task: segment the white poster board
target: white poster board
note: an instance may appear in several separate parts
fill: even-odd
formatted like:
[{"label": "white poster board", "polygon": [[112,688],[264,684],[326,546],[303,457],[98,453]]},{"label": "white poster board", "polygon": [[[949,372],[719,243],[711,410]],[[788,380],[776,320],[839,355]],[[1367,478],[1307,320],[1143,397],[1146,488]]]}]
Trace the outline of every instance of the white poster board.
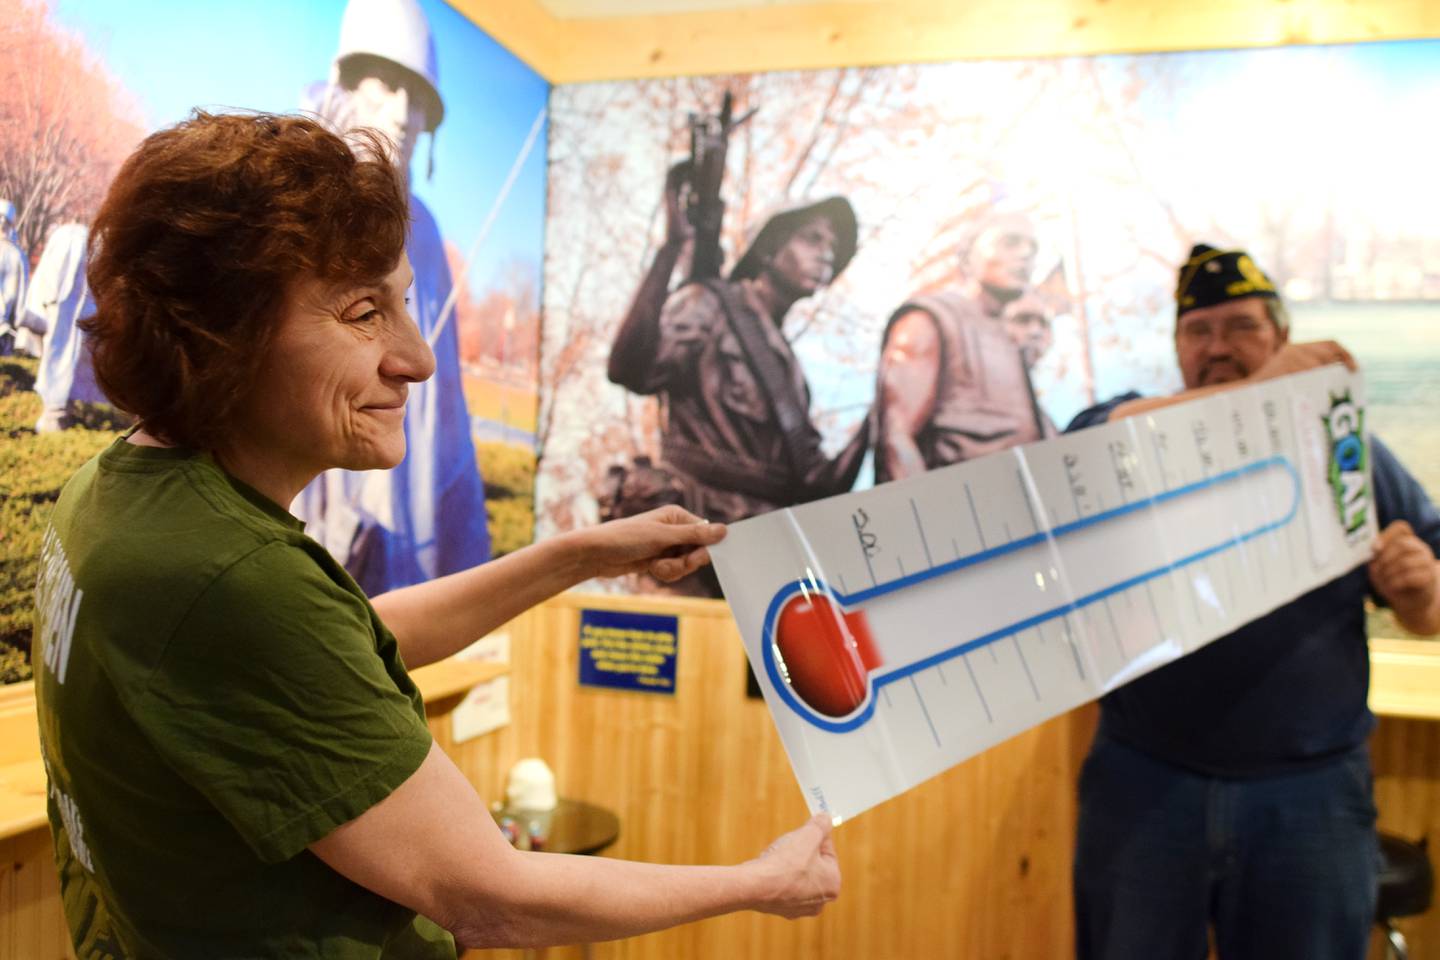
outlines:
[{"label": "white poster board", "polygon": [[811,810],[847,819],[1022,731],[1198,648],[1368,560],[1374,528],[1360,376],[1336,365],[1231,391],[895,482],[737,522],[711,554],[755,672]]}]

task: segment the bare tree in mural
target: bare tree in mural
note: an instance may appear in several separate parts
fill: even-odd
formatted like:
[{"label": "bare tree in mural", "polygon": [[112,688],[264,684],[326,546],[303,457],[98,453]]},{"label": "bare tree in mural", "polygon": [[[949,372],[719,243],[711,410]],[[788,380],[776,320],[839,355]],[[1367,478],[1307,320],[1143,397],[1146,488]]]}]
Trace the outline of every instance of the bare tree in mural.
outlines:
[{"label": "bare tree in mural", "polygon": [[15,0],[0,0],[0,196],[12,200],[19,209],[17,228],[23,248],[33,254],[38,250],[52,224],[91,219],[115,170],[140,137],[140,127],[122,89],[79,40],[52,23],[47,4]]},{"label": "bare tree in mural", "polygon": [[[1078,238],[1093,229],[1073,202],[1068,204],[1068,229],[1076,239],[1073,245],[1076,306],[1084,342],[1081,373],[1094,400],[1096,354],[1135,350],[1133,339],[1150,318],[1165,316],[1174,309],[1169,294],[1171,277],[1181,254],[1200,236],[1219,237],[1225,234],[1211,218],[1200,222],[1182,212],[1177,199],[1156,184],[1156,158],[1145,155],[1147,118],[1171,114],[1186,91],[1184,75],[1153,60],[1131,58],[1118,67],[1089,58],[1056,65],[1053,77],[1059,95],[1067,98],[1067,112],[1074,119],[1076,136],[1101,148],[1101,160],[1080,172],[1093,189],[1115,198],[1144,197],[1151,214],[1142,220],[1118,216],[1110,225],[1116,235],[1107,252],[1123,251],[1123,256],[1108,256],[1100,266],[1093,255],[1085,263]],[[1116,290],[1130,290],[1129,296],[1114,296]],[[1143,281],[1147,276],[1158,279],[1154,285]]]},{"label": "bare tree in mural", "polygon": [[471,368],[483,368],[489,377],[504,382],[533,383],[537,374],[538,348],[538,291],[531,262],[515,258],[502,265],[498,278],[490,287],[479,291],[473,289],[464,267],[463,256],[453,244],[446,242],[446,254],[458,288],[455,311],[462,365]]},{"label": "bare tree in mural", "polygon": [[[636,403],[624,416],[596,426],[582,441],[582,450],[567,450],[564,456],[552,456],[556,420],[582,413],[585,397],[603,389],[603,366],[613,330],[623,309],[606,293],[640,275],[653,252],[657,209],[635,203],[615,204],[618,183],[644,183],[652,177],[663,178],[670,153],[680,150],[686,126],[680,80],[606,86],[551,120],[553,124],[604,130],[608,117],[625,116],[630,122],[627,139],[649,138],[648,150],[633,151],[654,166],[642,170],[624,143],[605,143],[592,150],[589,143],[571,140],[551,147],[550,248],[564,250],[569,268],[562,280],[552,273],[547,298],[547,321],[542,356],[542,379],[547,385],[536,439],[547,470],[569,489],[589,489],[592,476],[587,464],[611,453],[636,453],[643,431],[633,425],[654,421],[653,404]],[[558,525],[570,526],[572,503],[566,497],[548,507]],[[641,196],[639,188],[631,185],[628,196]]]}]

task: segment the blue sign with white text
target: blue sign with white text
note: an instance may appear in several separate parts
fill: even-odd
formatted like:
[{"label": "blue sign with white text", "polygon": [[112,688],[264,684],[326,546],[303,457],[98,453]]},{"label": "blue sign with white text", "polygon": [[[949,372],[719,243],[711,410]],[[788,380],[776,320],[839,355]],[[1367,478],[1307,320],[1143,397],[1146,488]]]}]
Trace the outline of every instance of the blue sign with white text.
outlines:
[{"label": "blue sign with white text", "polygon": [[678,646],[678,617],[672,616],[586,609],[581,611],[579,683],[583,685],[666,694],[675,693]]}]

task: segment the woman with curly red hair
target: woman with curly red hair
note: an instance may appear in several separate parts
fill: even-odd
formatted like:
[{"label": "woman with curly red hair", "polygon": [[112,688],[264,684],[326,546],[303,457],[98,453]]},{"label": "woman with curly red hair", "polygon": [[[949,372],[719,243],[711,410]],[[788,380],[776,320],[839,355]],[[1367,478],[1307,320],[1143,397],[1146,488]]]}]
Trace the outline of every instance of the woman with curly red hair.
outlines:
[{"label": "woman with curly red hair", "polygon": [[790,916],[814,914],[838,893],[839,873],[823,819],[784,836],[758,859],[734,867],[678,867],[517,852],[505,842],[473,788],[433,742],[407,668],[438,660],[557,592],[588,578],[645,570],[669,580],[694,572],[723,532],[676,507],[559,536],[473,569],[369,599],[285,509],[305,483],[327,468],[390,469],[405,456],[403,421],[408,386],[430,376],[434,360],[407,313],[406,200],[396,171],[373,136],[353,146],[300,116],[201,114],[148,138],[120,170],[93,228],[89,280],[99,309],[87,325],[98,383],[139,425],[82,468],[62,492],[46,534],[37,594],[37,697],[63,903],[81,957],[455,957],[456,945],[542,945],[623,937],[734,910],[755,909]]}]

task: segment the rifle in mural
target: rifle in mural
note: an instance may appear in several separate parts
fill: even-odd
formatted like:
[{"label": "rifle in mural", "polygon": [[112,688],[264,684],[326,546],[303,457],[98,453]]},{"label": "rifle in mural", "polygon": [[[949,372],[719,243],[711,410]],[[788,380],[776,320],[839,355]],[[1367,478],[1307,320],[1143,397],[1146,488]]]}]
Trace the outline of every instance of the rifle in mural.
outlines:
[{"label": "rifle in mural", "polygon": [[724,202],[720,194],[731,134],[756,113],[754,108],[738,119],[733,118],[733,96],[728,90],[724,95],[719,113],[689,113],[690,148],[689,185],[685,207],[685,215],[695,231],[693,252],[689,282],[701,281],[719,276],[724,258],[720,243],[720,234],[724,213]]}]

